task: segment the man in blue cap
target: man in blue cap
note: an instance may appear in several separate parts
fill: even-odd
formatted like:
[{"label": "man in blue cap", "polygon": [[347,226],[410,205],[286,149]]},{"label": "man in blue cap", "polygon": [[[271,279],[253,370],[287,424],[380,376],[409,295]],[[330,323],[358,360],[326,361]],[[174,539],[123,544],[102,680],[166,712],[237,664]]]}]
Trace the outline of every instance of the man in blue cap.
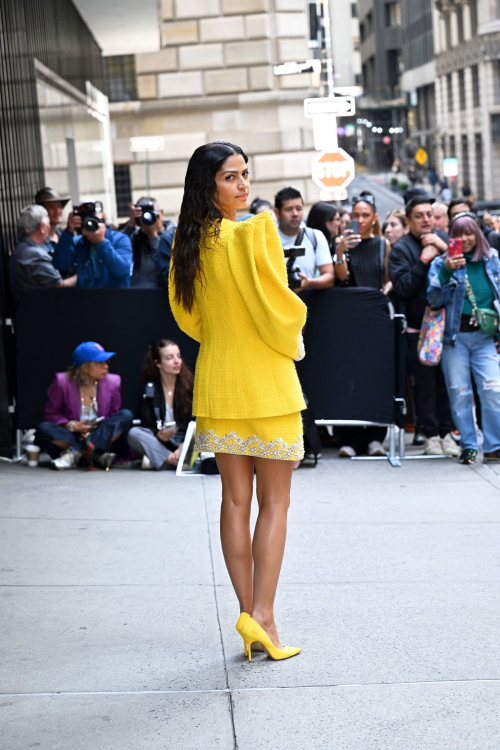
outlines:
[{"label": "man in blue cap", "polygon": [[117,455],[117,442],[132,427],[133,415],[129,410],[121,409],[120,376],[109,372],[108,360],[116,354],[106,351],[99,343],[90,341],[79,345],[73,352],[73,365],[65,372],[56,373],[54,380],[49,388],[45,411],[45,421],[38,426],[38,437],[43,448],[53,458],[52,465],[59,470],[75,468],[84,455],[91,469],[100,468],[109,469]]}]

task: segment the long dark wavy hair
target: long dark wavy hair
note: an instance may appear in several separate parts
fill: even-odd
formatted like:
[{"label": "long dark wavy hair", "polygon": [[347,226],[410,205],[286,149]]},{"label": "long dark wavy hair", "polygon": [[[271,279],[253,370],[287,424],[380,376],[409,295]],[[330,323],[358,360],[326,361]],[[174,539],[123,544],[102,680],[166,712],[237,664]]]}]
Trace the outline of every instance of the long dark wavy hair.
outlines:
[{"label": "long dark wavy hair", "polygon": [[191,312],[194,301],[194,287],[196,279],[203,281],[203,272],[200,256],[200,246],[207,237],[218,237],[223,214],[214,202],[216,190],[215,176],[229,156],[241,155],[247,164],[249,159],[239,146],[226,142],[213,142],[197,148],[189,161],[185,180],[184,193],[172,254],[173,265],[172,270],[176,301],[183,306],[186,311]]},{"label": "long dark wavy hair", "polygon": [[[189,421],[192,411],[193,389],[193,375],[183,360],[180,372],[177,377],[174,391],[173,406],[174,414],[176,422],[180,425],[184,425]],[[144,382],[155,381],[160,381],[161,377],[158,365],[161,361],[161,350],[165,347],[171,345],[178,346],[177,342],[167,339],[160,339],[152,342],[149,347],[143,365]]]},{"label": "long dark wavy hair", "polygon": [[331,237],[330,232],[326,224],[327,221],[332,221],[339,212],[338,207],[328,202],[318,202],[311,207],[307,221],[307,226],[311,228],[316,229],[322,232],[327,240],[328,244],[331,245],[335,238]]}]

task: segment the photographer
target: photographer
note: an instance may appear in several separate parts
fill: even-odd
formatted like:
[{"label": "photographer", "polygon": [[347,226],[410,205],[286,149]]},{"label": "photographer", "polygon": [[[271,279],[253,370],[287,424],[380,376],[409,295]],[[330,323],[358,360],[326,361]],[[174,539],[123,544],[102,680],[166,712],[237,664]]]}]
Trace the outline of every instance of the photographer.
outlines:
[{"label": "photographer", "polygon": [[300,192],[291,187],[280,190],[275,197],[275,211],[278,222],[278,232],[284,250],[300,246],[305,248],[305,254],[295,259],[295,267],[299,269],[297,275],[301,283],[294,291],[299,293],[308,288],[313,289],[324,289],[334,286],[334,275],[333,264],[327,240],[321,231],[301,226],[303,221],[303,201]]},{"label": "photographer", "polygon": [[[77,286],[85,288],[129,287],[132,261],[132,247],[129,237],[106,226],[101,202],[84,202],[69,215],[67,228],[62,232],[54,251],[54,266],[60,271],[65,271],[75,262],[77,269]],[[75,237],[75,232],[81,232]]]},{"label": "photographer", "polygon": [[[165,229],[164,213],[155,199],[148,197],[141,197],[135,204],[131,203],[129,207],[130,213],[130,220],[121,231],[131,238],[133,254],[133,267],[130,286],[142,288],[168,288],[168,274],[173,233],[173,224],[169,221]],[[170,238],[170,242],[161,241],[167,235],[166,239]]]}]

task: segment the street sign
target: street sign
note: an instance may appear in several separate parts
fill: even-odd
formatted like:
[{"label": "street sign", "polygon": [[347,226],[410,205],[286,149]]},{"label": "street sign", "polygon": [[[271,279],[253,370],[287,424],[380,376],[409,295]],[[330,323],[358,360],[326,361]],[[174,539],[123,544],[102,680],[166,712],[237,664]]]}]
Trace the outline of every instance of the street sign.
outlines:
[{"label": "street sign", "polygon": [[318,115],[351,116],[355,114],[355,99],[351,96],[345,97],[337,97],[309,98],[304,100],[304,110],[305,116],[310,118]]},{"label": "street sign", "polygon": [[341,148],[328,151],[324,151],[316,156],[313,160],[312,165],[312,178],[316,185],[327,191],[344,189],[355,178],[355,166],[353,158]]},{"label": "street sign", "polygon": [[320,194],[320,201],[340,201],[347,200],[348,196],[347,190],[344,188],[339,189],[334,189],[326,191],[321,189]]},{"label": "street sign", "polygon": [[292,75],[306,73],[321,73],[321,60],[317,59],[310,59],[303,63],[289,62],[273,66],[273,71],[275,76]]},{"label": "street sign", "polygon": [[133,152],[139,152],[160,151],[164,150],[164,140],[163,136],[146,136],[142,137],[131,137],[129,140],[129,150]]},{"label": "street sign", "polygon": [[414,158],[420,166],[423,166],[426,162],[428,158],[428,155],[424,148],[420,147],[417,151]]},{"label": "street sign", "polygon": [[447,158],[443,160],[443,175],[446,177],[456,177],[458,174],[458,158]]}]

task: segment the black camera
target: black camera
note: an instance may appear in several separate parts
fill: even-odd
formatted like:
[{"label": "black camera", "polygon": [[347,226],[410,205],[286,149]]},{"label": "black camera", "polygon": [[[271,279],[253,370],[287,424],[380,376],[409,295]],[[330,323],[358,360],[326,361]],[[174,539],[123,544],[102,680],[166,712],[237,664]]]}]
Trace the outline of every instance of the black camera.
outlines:
[{"label": "black camera", "polygon": [[300,288],[302,282],[300,278],[296,276],[297,272],[301,269],[294,266],[296,258],[305,256],[306,252],[306,248],[303,246],[293,246],[284,249],[284,255],[287,260],[286,269],[287,267],[288,285],[291,290]]},{"label": "black camera", "polygon": [[141,217],[136,219],[136,222],[139,227],[142,221],[142,223],[147,226],[153,226],[158,220],[160,216],[159,212],[155,210],[155,205],[153,201],[141,201],[135,206],[141,209],[142,213]]},{"label": "black camera", "polygon": [[100,224],[105,222],[105,220],[96,216],[103,212],[103,205],[99,200],[94,202],[85,202],[73,210],[73,214],[82,218],[82,228],[91,233],[96,232]]}]

